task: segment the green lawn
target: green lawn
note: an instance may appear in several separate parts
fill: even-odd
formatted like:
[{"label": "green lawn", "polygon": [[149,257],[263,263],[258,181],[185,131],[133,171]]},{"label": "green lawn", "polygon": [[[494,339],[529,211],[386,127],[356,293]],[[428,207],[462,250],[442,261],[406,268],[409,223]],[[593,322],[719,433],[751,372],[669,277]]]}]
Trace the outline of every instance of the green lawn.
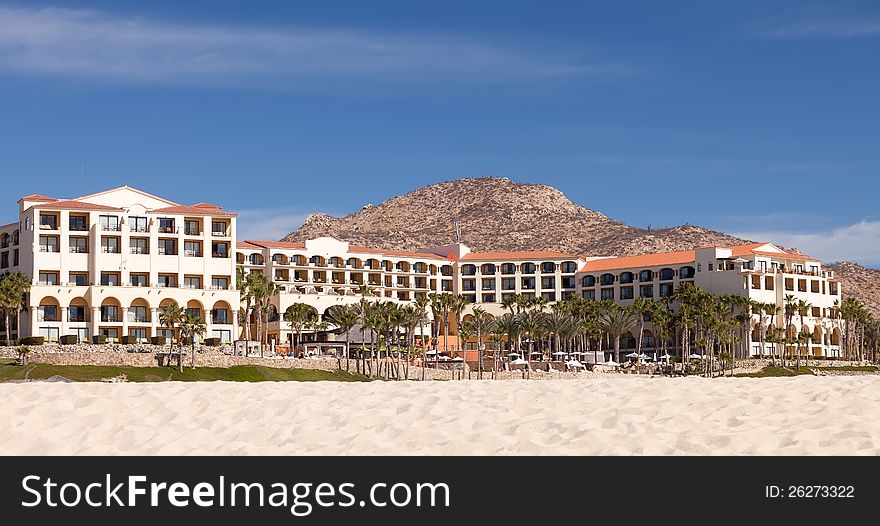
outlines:
[{"label": "green lawn", "polygon": [[757,378],[780,377],[786,377],[802,375],[808,375],[813,374],[810,369],[803,367],[797,370],[775,366],[768,366],[757,372],[751,373],[743,373],[735,375],[736,377]]},{"label": "green lawn", "polygon": [[249,382],[272,381],[369,381],[365,376],[341,371],[325,371],[306,369],[275,368],[259,366],[234,366],[226,368],[206,367],[192,369],[185,367],[182,373],[175,367],[88,366],[84,365],[55,365],[32,363],[24,367],[15,364],[14,360],[0,360],[0,382],[26,379],[39,380],[58,375],[76,381],[99,381],[124,374],[129,382],[188,381],[238,381]]}]

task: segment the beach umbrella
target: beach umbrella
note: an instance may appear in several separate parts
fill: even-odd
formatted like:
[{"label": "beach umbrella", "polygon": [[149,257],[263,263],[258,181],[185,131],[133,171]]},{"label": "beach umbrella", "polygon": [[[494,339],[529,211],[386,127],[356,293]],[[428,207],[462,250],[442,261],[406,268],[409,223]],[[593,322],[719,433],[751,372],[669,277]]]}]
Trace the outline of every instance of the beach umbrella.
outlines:
[{"label": "beach umbrella", "polygon": [[620,364],[612,360],[605,361],[603,365],[611,366],[615,367],[620,365]]},{"label": "beach umbrella", "polygon": [[690,360],[691,359],[699,359],[703,357],[699,354],[693,353],[689,355]]},{"label": "beach umbrella", "polygon": [[521,358],[519,358],[511,362],[512,365],[524,365],[529,363],[525,360]]},{"label": "beach umbrella", "polygon": [[639,356],[640,355],[634,352],[632,352],[625,355],[626,358],[638,358]]}]

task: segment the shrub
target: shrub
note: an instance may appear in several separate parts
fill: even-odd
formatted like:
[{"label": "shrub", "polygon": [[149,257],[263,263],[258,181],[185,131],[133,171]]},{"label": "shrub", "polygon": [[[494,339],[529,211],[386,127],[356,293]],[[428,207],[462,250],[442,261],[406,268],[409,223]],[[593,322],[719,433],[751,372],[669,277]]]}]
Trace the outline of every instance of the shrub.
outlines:
[{"label": "shrub", "polygon": [[192,345],[193,341],[192,342],[192,338],[188,337],[187,337],[180,338],[180,342],[179,340],[180,345]]},{"label": "shrub", "polygon": [[167,340],[165,336],[155,336],[151,337],[151,343],[152,345],[161,346],[165,345]]},{"label": "shrub", "polygon": [[216,337],[212,337],[210,338],[206,338],[203,343],[207,346],[212,347],[216,347],[220,345],[221,344],[220,339],[221,338]]},{"label": "shrub", "polygon": [[3,339],[1,340],[0,341],[0,346],[16,346],[20,344],[19,340],[15,339],[7,341],[8,340]]},{"label": "shrub", "polygon": [[79,343],[79,338],[75,335],[64,335],[59,338],[60,344],[65,345],[71,345]]},{"label": "shrub", "polygon": [[23,346],[36,345],[42,345],[46,339],[42,336],[31,336],[27,337],[21,338],[20,342]]},{"label": "shrub", "polygon": [[137,338],[134,336],[129,335],[125,335],[125,336],[120,337],[120,343],[128,345],[135,344],[137,343]]},{"label": "shrub", "polygon": [[99,335],[94,335],[92,338],[92,344],[105,344],[107,343],[107,339],[106,335],[101,334]]}]

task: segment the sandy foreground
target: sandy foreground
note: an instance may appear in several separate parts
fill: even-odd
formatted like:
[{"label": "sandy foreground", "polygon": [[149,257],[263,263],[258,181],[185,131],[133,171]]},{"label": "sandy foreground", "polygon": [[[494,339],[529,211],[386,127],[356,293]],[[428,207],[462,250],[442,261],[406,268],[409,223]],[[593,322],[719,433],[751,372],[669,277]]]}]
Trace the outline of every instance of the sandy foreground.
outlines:
[{"label": "sandy foreground", "polygon": [[510,454],[671,455],[738,454],[757,455],[880,454],[880,377],[805,377],[756,379],[660,379],[614,378],[542,381],[373,382],[364,384],[335,382],[239,383],[232,382],[124,384],[85,383],[81,384],[37,383],[0,385],[0,455],[131,454],[135,455],[240,454],[337,454],[362,455],[391,454]]}]

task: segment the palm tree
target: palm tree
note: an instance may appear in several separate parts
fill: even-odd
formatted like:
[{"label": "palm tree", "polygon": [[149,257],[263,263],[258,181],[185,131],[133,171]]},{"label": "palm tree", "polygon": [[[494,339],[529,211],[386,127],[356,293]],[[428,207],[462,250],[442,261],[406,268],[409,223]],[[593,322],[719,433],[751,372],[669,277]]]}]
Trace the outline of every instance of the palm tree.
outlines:
[{"label": "palm tree", "polygon": [[350,332],[358,323],[360,316],[358,308],[352,305],[333,305],[328,311],[328,315],[331,321],[344,332],[345,340],[346,371],[350,371]]},{"label": "palm tree", "polygon": [[[177,334],[178,328],[183,319],[185,312],[176,302],[172,302],[160,309],[159,321],[161,325],[171,331],[171,351],[174,347],[174,341]],[[180,349],[178,349],[179,353],[179,364],[181,360],[180,353]],[[170,353],[168,363],[170,366]]]},{"label": "palm tree", "polygon": [[[198,336],[204,335],[207,329],[205,322],[201,319],[199,315],[192,313],[185,313],[180,320],[180,328],[181,338],[189,338],[191,345],[191,367],[195,370],[195,342]],[[182,363],[180,366],[182,372]]]},{"label": "palm tree", "polygon": [[427,364],[427,359],[424,332],[424,325],[428,323],[427,309],[433,305],[431,295],[425,296],[418,296],[414,302],[414,306],[418,313],[418,327],[420,336],[422,355],[422,363],[421,372],[423,381],[425,380],[425,376]]},{"label": "palm tree", "polygon": [[254,300],[254,289],[262,273],[256,272],[246,273],[243,267],[238,267],[237,272],[237,287],[240,292],[240,297],[244,302],[243,316],[241,317],[244,321],[245,339],[249,341],[251,338],[251,317],[252,307]]},{"label": "palm tree", "polygon": [[623,335],[631,331],[636,325],[636,316],[631,310],[615,306],[615,308],[607,309],[599,315],[599,321],[604,332],[614,339],[614,352],[615,362],[620,363],[620,340]]},{"label": "palm tree", "polygon": [[0,279],[0,309],[3,313],[5,324],[6,339],[7,345],[12,345],[10,333],[11,317],[15,316],[17,329],[16,333],[20,336],[20,331],[19,314],[24,303],[24,297],[31,287],[31,281],[28,276],[20,272],[15,272],[4,275]]},{"label": "palm tree", "polygon": [[644,331],[646,322],[646,318],[652,319],[652,315],[657,311],[657,303],[651,299],[646,297],[639,297],[634,302],[631,307],[633,311],[637,316],[638,322],[638,334],[636,342],[636,353],[638,354],[637,363],[641,363],[642,348]]},{"label": "palm tree", "polygon": [[485,310],[480,307],[475,307],[472,309],[473,319],[472,323],[477,340],[478,362],[478,378],[482,380],[483,358],[482,354],[483,348],[483,335],[489,331],[492,321],[492,317]]},{"label": "palm tree", "polygon": [[[283,316],[284,321],[289,322],[292,330],[296,333],[296,346],[301,345],[303,331],[310,319],[317,316],[317,312],[314,307],[304,303],[294,303],[287,308]],[[291,341],[291,349],[294,357],[296,357],[296,348]]]},{"label": "palm tree", "polygon": [[[786,343],[790,343],[788,341],[792,324],[792,320],[797,311],[797,298],[791,294],[785,294],[784,299],[785,329]],[[786,356],[788,353],[788,344],[784,348],[783,359],[783,366],[785,366],[786,360]]]}]

